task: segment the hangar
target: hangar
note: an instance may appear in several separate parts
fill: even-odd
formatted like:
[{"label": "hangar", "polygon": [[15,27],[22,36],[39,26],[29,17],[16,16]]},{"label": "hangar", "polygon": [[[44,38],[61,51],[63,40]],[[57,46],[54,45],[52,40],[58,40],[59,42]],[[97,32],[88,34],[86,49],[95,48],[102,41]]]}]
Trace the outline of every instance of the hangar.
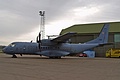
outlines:
[{"label": "hangar", "polygon": [[[78,33],[78,34],[71,38],[70,41],[72,43],[83,43],[93,39],[97,37],[98,36],[100,31],[104,24],[105,23],[92,23],[90,24],[80,24],[74,25],[62,30],[60,33],[60,35],[64,34],[68,32],[74,32]],[[120,22],[106,22],[110,24],[109,33],[109,37],[108,42],[111,42],[115,44],[103,46],[94,48],[93,50],[96,52],[96,55],[94,56],[99,57],[105,57],[106,50],[110,49],[111,48],[120,48]]]}]

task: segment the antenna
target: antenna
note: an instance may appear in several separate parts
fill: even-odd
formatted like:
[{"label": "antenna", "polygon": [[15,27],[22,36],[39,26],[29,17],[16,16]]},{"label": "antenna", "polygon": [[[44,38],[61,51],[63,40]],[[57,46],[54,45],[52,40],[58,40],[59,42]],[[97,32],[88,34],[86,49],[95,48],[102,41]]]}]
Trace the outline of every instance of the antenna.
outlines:
[{"label": "antenna", "polygon": [[40,19],[41,19],[40,22],[40,32],[43,40],[44,38],[45,40],[45,11],[39,11]]}]

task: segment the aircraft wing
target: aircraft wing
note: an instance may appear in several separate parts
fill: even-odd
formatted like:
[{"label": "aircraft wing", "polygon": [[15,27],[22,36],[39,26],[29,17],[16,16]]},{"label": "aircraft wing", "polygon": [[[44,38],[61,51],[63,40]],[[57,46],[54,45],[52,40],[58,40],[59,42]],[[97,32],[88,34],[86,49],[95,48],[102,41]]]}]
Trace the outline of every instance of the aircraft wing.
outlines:
[{"label": "aircraft wing", "polygon": [[67,41],[69,39],[71,39],[69,38],[73,36],[78,33],[70,32],[68,33],[67,33],[58,37],[51,40],[52,41],[58,43],[63,43]]}]

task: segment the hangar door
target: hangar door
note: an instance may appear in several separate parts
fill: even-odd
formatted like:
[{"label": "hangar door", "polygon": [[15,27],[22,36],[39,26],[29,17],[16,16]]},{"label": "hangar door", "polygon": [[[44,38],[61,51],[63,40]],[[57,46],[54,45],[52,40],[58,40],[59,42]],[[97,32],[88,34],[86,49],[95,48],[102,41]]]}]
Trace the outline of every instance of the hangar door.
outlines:
[{"label": "hangar door", "polygon": [[93,35],[78,35],[71,38],[72,43],[83,43],[91,40],[95,38],[94,37]]},{"label": "hangar door", "polygon": [[120,48],[120,34],[114,34],[114,39],[115,45],[114,43],[115,47],[116,48]]},{"label": "hangar door", "polygon": [[120,34],[115,34],[114,37],[114,42],[120,42]]}]

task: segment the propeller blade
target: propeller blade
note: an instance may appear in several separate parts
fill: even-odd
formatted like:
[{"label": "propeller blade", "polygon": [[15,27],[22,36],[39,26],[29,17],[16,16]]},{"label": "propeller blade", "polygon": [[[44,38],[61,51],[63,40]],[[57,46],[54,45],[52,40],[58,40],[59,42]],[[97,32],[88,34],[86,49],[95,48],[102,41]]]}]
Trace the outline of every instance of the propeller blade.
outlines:
[{"label": "propeller blade", "polygon": [[37,35],[36,42],[39,43],[38,37]]},{"label": "propeller blade", "polygon": [[39,43],[41,43],[41,33],[39,33]]},{"label": "propeller blade", "polygon": [[41,43],[39,43],[38,45],[40,52],[41,50]]},{"label": "propeller blade", "polygon": [[40,32],[36,39],[36,41],[38,44],[39,49],[41,52],[41,34]]},{"label": "propeller blade", "polygon": [[40,32],[36,39],[36,42],[39,43],[41,42],[41,35]]}]

